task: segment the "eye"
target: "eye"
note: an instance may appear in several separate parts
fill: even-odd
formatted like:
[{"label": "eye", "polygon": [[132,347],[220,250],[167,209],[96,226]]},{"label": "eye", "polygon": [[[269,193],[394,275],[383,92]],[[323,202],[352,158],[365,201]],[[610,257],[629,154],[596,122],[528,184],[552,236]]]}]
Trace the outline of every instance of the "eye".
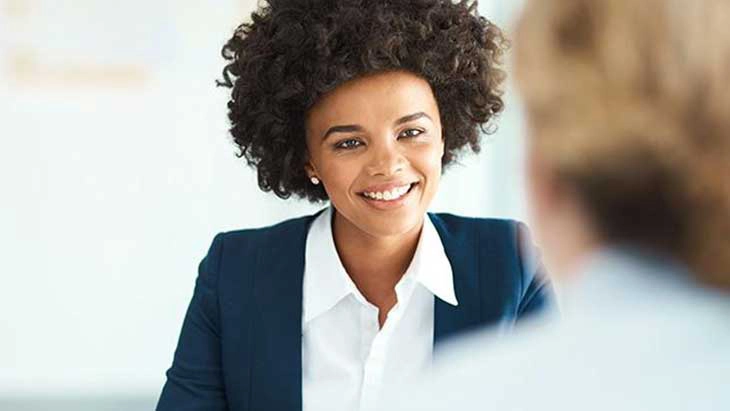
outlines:
[{"label": "eye", "polygon": [[356,139],[346,139],[338,142],[334,145],[335,149],[341,149],[345,150],[357,148],[363,144],[358,140]]},{"label": "eye", "polygon": [[398,137],[401,138],[411,138],[416,137],[422,134],[424,131],[420,129],[410,128],[412,129],[407,129],[401,132]]}]

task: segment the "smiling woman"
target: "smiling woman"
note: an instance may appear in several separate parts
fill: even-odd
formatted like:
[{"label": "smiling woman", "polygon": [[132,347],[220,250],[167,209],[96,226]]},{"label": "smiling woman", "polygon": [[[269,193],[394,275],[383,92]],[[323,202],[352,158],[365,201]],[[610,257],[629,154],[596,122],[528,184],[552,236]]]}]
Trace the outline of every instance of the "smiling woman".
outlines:
[{"label": "smiling woman", "polygon": [[481,326],[510,327],[520,319],[548,307],[552,293],[523,224],[506,220],[470,218],[428,213],[444,169],[465,146],[478,152],[480,135],[502,110],[500,61],[505,44],[499,29],[476,12],[476,3],[443,0],[271,0],[240,26],[222,50],[227,60],[221,85],[232,88],[228,109],[232,135],[241,155],[258,173],[259,187],[286,199],[293,194],[315,202],[328,200],[332,203],[320,213],[262,229],[233,231],[217,235],[203,262],[158,410],[265,410],[378,409],[387,391],[397,390],[408,380],[429,370],[435,347],[447,337]]},{"label": "smiling woman", "polygon": [[310,159],[305,168],[309,174],[321,179],[336,212],[334,223],[335,237],[350,238],[361,234],[374,238],[406,235],[415,244],[423,217],[436,192],[441,174],[441,160],[444,148],[438,107],[428,82],[404,70],[376,74],[348,82],[321,98],[308,113],[307,137]]},{"label": "smiling woman", "polygon": [[[427,209],[437,190],[441,174],[441,164],[444,148],[438,107],[428,82],[406,71],[386,71],[349,81],[324,96],[310,109],[307,119],[307,144],[310,158],[305,168],[310,175],[321,180],[335,210],[332,229],[339,256],[347,272],[367,300],[379,308],[380,327],[397,301],[394,289],[411,260],[416,248]],[[380,263],[372,264],[370,258],[377,258]]]}]

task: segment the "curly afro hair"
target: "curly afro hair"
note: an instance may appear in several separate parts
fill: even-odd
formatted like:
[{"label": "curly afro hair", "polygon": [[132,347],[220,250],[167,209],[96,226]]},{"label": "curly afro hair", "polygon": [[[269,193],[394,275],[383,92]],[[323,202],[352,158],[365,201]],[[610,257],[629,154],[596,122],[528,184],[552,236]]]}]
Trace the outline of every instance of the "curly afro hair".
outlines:
[{"label": "curly afro hair", "polygon": [[442,163],[445,167],[454,161],[458,151],[467,146],[477,153],[480,148],[480,132],[492,132],[493,119],[503,108],[501,84],[505,76],[501,68],[503,54],[508,45],[500,29],[476,12],[476,1],[426,0],[268,0],[251,17],[251,21],[240,25],[221,50],[227,62],[218,85],[232,88],[228,116],[232,126],[230,132],[240,151],[237,155],[257,170],[259,187],[286,199],[293,194],[314,201],[326,200],[327,196],[321,185],[310,185],[304,167],[308,159],[305,136],[305,115],[320,96],[347,81],[371,73],[390,70],[406,70],[428,80],[440,110],[445,148]]}]

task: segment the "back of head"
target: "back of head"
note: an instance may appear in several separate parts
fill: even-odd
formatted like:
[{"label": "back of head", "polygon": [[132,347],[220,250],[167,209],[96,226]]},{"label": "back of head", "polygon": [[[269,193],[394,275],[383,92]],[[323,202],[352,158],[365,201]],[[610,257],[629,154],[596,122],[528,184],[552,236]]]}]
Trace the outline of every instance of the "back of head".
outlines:
[{"label": "back of head", "polygon": [[516,47],[516,74],[529,117],[533,146],[562,180],[574,189],[601,237],[609,243],[629,243],[671,255],[688,265],[703,282],[730,289],[730,80],[730,2],[725,0],[529,0],[517,30]]}]

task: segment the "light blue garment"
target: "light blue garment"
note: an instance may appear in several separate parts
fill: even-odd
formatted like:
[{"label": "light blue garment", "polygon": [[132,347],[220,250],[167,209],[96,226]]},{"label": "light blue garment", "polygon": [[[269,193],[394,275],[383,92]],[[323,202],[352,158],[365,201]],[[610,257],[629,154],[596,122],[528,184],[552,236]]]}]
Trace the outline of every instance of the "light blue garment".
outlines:
[{"label": "light blue garment", "polygon": [[584,266],[579,280],[564,290],[563,319],[558,323],[537,322],[502,340],[488,334],[476,335],[451,346],[430,378],[391,402],[394,410],[630,410],[730,410],[730,295],[706,289],[693,282],[687,272],[677,265],[624,249],[611,249],[593,255]]}]

